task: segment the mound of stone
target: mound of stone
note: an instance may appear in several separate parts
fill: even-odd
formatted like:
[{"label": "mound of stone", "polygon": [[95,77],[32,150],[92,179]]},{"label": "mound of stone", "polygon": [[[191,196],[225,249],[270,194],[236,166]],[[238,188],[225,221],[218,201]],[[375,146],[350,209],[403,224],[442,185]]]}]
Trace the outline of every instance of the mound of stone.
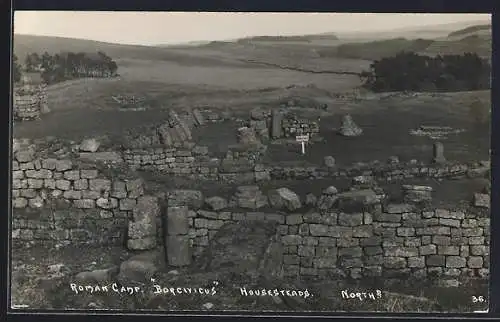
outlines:
[{"label": "mound of stone", "polygon": [[489,194],[481,193],[476,193],[474,194],[473,203],[475,207],[485,208],[490,209],[491,199]]},{"label": "mound of stone", "polygon": [[242,127],[237,129],[237,142],[243,145],[256,145],[260,143],[257,137],[254,129],[247,127]]},{"label": "mound of stone", "polygon": [[79,147],[79,150],[82,152],[90,152],[92,153],[97,151],[100,145],[100,142],[94,138],[90,138],[92,139],[87,139],[83,140]]},{"label": "mound of stone", "polygon": [[264,207],[268,205],[267,198],[261,191],[258,186],[239,186],[236,190],[236,192],[232,199],[232,203],[241,208],[256,209]]},{"label": "mound of stone", "polygon": [[140,253],[131,257],[120,265],[119,273],[117,277],[119,281],[136,281],[145,282],[150,280],[155,274],[166,270],[166,261],[164,251],[160,249]]},{"label": "mound of stone", "polygon": [[348,137],[354,137],[359,136],[363,134],[363,130],[358,126],[356,124],[352,118],[349,114],[348,114],[343,117],[342,122],[341,129],[340,127],[339,133],[340,135]]},{"label": "mound of stone", "polygon": [[370,207],[380,202],[380,198],[375,191],[371,189],[362,189],[360,190],[356,190],[344,192],[337,195],[338,199],[338,207],[340,211],[347,213],[357,213],[366,211],[370,209]]}]

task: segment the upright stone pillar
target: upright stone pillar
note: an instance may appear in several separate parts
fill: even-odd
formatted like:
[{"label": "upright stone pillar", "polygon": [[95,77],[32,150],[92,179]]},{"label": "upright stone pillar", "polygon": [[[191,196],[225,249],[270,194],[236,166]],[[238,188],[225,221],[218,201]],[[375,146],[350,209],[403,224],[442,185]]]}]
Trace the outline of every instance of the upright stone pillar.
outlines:
[{"label": "upright stone pillar", "polygon": [[283,115],[280,111],[276,109],[272,111],[272,120],[271,124],[272,138],[276,139],[282,137],[283,133],[282,132],[282,125]]},{"label": "upright stone pillar", "polygon": [[433,162],[438,164],[447,162],[446,161],[446,159],[444,156],[444,145],[440,142],[435,142],[433,146]]},{"label": "upright stone pillar", "polygon": [[177,206],[175,207],[168,207],[167,212],[165,244],[167,253],[167,257],[169,265],[178,267],[190,265],[191,263],[190,239],[188,234],[189,230],[188,206]]},{"label": "upright stone pillar", "polygon": [[159,215],[160,209],[157,197],[149,196],[142,196],[137,199],[137,203],[133,210],[133,220],[129,222],[127,246],[129,250],[147,250],[154,249],[157,244],[156,234],[157,235],[156,219]]}]

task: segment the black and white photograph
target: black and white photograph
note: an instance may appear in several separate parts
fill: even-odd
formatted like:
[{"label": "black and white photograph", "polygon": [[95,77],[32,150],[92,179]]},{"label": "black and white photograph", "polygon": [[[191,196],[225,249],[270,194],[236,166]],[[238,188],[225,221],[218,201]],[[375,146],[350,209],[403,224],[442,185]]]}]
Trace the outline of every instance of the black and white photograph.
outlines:
[{"label": "black and white photograph", "polygon": [[10,251],[10,308],[14,310],[192,313],[243,312],[254,315],[270,312],[311,312],[488,313],[489,302],[491,177],[491,67],[492,43],[491,14],[380,13],[68,11],[15,11],[13,20]]}]

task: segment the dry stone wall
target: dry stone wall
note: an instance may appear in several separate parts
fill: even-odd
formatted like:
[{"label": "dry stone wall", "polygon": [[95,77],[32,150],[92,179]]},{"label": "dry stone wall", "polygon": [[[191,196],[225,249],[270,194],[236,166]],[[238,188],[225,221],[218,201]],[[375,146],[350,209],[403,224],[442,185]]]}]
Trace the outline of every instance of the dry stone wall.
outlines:
[{"label": "dry stone wall", "polygon": [[176,148],[152,147],[136,149],[124,149],[122,152],[124,160],[129,167],[136,170],[155,171],[172,175],[189,177],[194,179],[215,180],[226,182],[246,183],[267,180],[269,175],[269,171],[256,162],[261,153],[259,151],[234,148],[227,153],[224,159],[215,158],[210,156],[207,146],[185,145],[182,147]]},{"label": "dry stone wall", "polygon": [[[247,192],[248,202],[238,203],[234,197],[229,200],[219,197],[204,198],[199,191],[178,191],[170,196],[167,211],[171,234],[183,237],[184,249],[190,248],[189,254],[195,258],[201,254],[223,225],[244,220],[272,221],[279,223],[278,228],[284,248],[284,273],[289,276],[319,276],[337,278],[383,277],[387,279],[409,278],[434,279],[451,286],[463,277],[487,278],[489,271],[490,219],[474,209],[459,210],[437,209],[421,209],[411,204],[389,204],[385,202],[384,196],[370,190],[351,191],[339,193],[332,187],[326,190],[314,207],[302,206],[301,202],[293,201],[293,194],[283,187],[279,195],[283,198],[281,204],[258,193],[258,187],[248,186],[240,189],[240,195]],[[193,261],[172,248],[169,254],[177,258],[183,257],[182,266]],[[180,234],[175,233],[175,227],[181,227]]]},{"label": "dry stone wall", "polygon": [[304,118],[300,118],[293,114],[289,112],[284,118],[281,125],[283,130],[283,134],[285,138],[294,138],[298,135],[309,135],[309,137],[313,137],[319,134],[320,130],[318,122]]},{"label": "dry stone wall", "polygon": [[26,85],[23,87],[16,90],[14,94],[13,107],[13,113],[14,119],[23,121],[24,120],[31,120],[38,119],[41,114],[48,111],[48,100],[46,88],[46,84],[44,84],[35,87],[30,85]]},{"label": "dry stone wall", "polygon": [[19,120],[31,120],[38,119],[41,113],[40,110],[40,101],[39,97],[32,95],[20,95],[16,94],[14,97],[13,108],[14,119]]},{"label": "dry stone wall", "polygon": [[14,241],[31,243],[36,242],[107,244],[114,244],[123,242],[126,235],[128,220],[132,215],[137,204],[144,193],[144,184],[141,179],[124,176],[113,177],[106,173],[96,165],[79,163],[71,159],[43,156],[32,146],[18,148],[15,152],[12,164],[12,205],[13,209],[12,236]]},{"label": "dry stone wall", "polygon": [[296,166],[273,166],[267,167],[271,180],[298,179],[313,179],[343,177],[348,177],[367,176],[386,181],[393,181],[412,178],[440,178],[466,176],[478,176],[483,175],[490,170],[490,161],[485,161],[467,164],[461,163],[433,164],[427,164],[420,162],[413,161],[408,163],[388,164],[383,164],[376,162],[369,164],[359,164],[347,167],[309,166],[310,167]]}]

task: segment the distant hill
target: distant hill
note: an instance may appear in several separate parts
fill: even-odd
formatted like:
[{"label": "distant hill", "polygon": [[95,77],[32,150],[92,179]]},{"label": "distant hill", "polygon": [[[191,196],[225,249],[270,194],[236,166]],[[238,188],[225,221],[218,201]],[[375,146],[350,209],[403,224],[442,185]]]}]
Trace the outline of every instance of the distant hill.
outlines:
[{"label": "distant hill", "polygon": [[471,26],[450,32],[444,37],[432,39],[410,39],[402,37],[374,41],[345,43],[340,45],[333,49],[326,49],[319,51],[322,56],[336,56],[341,57],[374,60],[383,57],[392,56],[401,51],[411,51],[426,55],[461,54],[468,52],[476,53],[483,58],[491,58],[492,48],[491,25],[484,24]]},{"label": "distant hill", "polygon": [[408,51],[419,52],[424,50],[430,46],[434,41],[425,39],[410,40],[403,38],[390,39],[360,43],[350,43],[339,45],[336,49],[336,51],[327,50],[318,50],[320,56],[334,56],[334,55],[346,58],[360,59],[373,60],[394,55],[402,51]]},{"label": "distant hill", "polygon": [[[193,55],[188,54],[187,51],[176,51],[174,47],[160,47],[133,45],[116,44],[82,39],[43,36],[23,35],[14,35],[14,52],[22,63],[28,53],[36,52],[40,54],[46,51],[50,54],[65,52],[81,52],[90,53],[100,51],[105,53],[112,58],[120,65],[118,60],[123,60],[136,59],[146,61],[174,61],[180,63],[186,62],[209,65],[220,62],[216,59],[197,54],[193,50]],[[186,46],[189,48],[198,48],[195,46]]]},{"label": "distant hill", "polygon": [[446,38],[450,33],[473,26],[488,24],[488,20],[480,20],[476,21],[458,22],[433,25],[429,25],[398,28],[386,31],[368,31],[344,32],[336,33],[341,40],[345,40],[350,42],[371,41],[397,38],[416,39],[420,38],[427,39],[431,39]]},{"label": "distant hill", "polygon": [[448,34],[448,37],[455,37],[459,36],[462,37],[469,36],[477,34],[484,34],[489,32],[491,35],[491,31],[492,27],[491,24],[485,24],[481,25],[476,25],[452,32]]},{"label": "distant hill", "polygon": [[256,36],[244,38],[238,40],[239,43],[258,42],[278,42],[276,43],[285,42],[303,42],[308,43],[317,40],[338,40],[339,38],[333,33],[323,33],[321,34],[304,35],[282,36]]},{"label": "distant hill", "polygon": [[440,41],[436,41],[432,43],[429,47],[421,51],[422,54],[433,55],[442,54],[461,54],[467,52],[471,52],[475,53],[484,58],[490,59],[492,52],[492,45],[491,38],[483,38],[476,35],[471,35],[458,40]]}]

